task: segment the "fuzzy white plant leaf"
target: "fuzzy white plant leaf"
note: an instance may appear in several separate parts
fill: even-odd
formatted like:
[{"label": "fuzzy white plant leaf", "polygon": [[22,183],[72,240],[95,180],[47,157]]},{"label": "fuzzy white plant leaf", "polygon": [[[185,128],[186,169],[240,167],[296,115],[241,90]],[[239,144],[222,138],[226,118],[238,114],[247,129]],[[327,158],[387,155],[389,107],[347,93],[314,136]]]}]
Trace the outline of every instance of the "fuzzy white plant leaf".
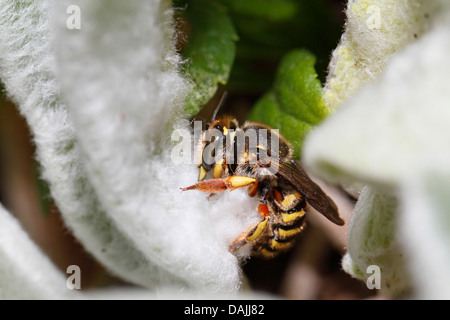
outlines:
[{"label": "fuzzy white plant leaf", "polygon": [[401,214],[398,222],[400,237],[403,243],[410,268],[411,278],[411,284],[415,289],[413,299],[450,299],[450,275],[448,271],[448,265],[450,261],[450,253],[449,249],[450,239],[450,203],[448,195],[450,194],[450,170],[445,173],[440,170],[429,169],[429,171],[416,175],[405,181],[402,191],[403,202],[401,206]]},{"label": "fuzzy white plant leaf", "polygon": [[[42,167],[43,178],[49,182],[51,193],[61,212],[65,223],[84,246],[91,253],[111,271],[117,275],[131,282],[148,286],[155,284],[157,278],[163,278],[164,272],[157,272],[154,266],[150,263],[137,251],[132,243],[116,228],[99,203],[80,158],[78,145],[68,110],[60,96],[60,86],[56,78],[56,69],[54,34],[50,19],[54,1],[5,1],[0,1],[0,16],[2,28],[0,28],[0,68],[2,81],[10,98],[16,103],[31,129],[37,149],[37,157]],[[64,17],[68,16],[64,10]]]},{"label": "fuzzy white plant leaf", "polygon": [[[82,16],[81,30],[71,30],[66,28],[64,19],[57,20],[57,48],[59,75],[63,95],[68,104],[83,154],[83,159],[88,175],[102,206],[116,226],[144,257],[172,275],[187,282],[189,286],[213,291],[234,292],[240,288],[240,270],[237,258],[228,251],[228,245],[249,223],[257,218],[255,200],[249,200],[245,192],[228,193],[208,202],[203,194],[196,192],[181,193],[180,188],[194,184],[196,180],[196,168],[194,164],[176,165],[171,158],[171,136],[174,120],[183,103],[187,90],[186,82],[178,73],[179,58],[174,51],[172,42],[171,13],[164,2],[156,1],[136,0],[129,2],[105,0],[63,1],[59,8],[63,8],[70,4],[79,6]],[[236,213],[244,214],[242,218],[236,219]]]},{"label": "fuzzy white plant leaf", "polygon": [[[10,98],[15,101],[30,126],[37,149],[37,157],[43,168],[43,177],[49,182],[52,194],[62,214],[63,220],[87,250],[115,274],[133,283],[147,287],[153,287],[163,284],[227,292],[234,292],[241,286],[238,259],[227,251],[227,246],[251,221],[257,219],[253,204],[243,192],[228,193],[209,202],[200,193],[181,194],[178,188],[195,183],[196,177],[193,165],[175,166],[171,161],[169,152],[151,156],[163,131],[170,134],[167,124],[170,114],[183,97],[184,81],[177,74],[178,59],[173,50],[170,13],[167,9],[168,2],[150,1],[90,1],[78,2],[81,15],[81,29],[68,29],[67,20],[73,12],[66,10],[76,2],[44,1],[11,1],[0,1],[0,63],[1,77]],[[50,14],[57,3],[55,24],[51,23]],[[54,28],[59,29],[56,42]],[[243,216],[236,216],[235,212],[244,212]]]},{"label": "fuzzy white plant leaf", "polygon": [[[430,15],[432,30],[391,58],[379,79],[368,86],[346,101],[342,107],[308,138],[305,144],[305,163],[317,174],[331,181],[340,182],[359,181],[373,185],[387,193],[398,195],[399,207],[396,211],[396,227],[384,228],[382,223],[386,211],[380,207],[377,213],[371,213],[370,202],[363,199],[357,206],[380,218],[367,229],[367,223],[354,223],[349,234],[349,255],[344,263],[349,271],[358,258],[371,253],[360,245],[372,231],[379,238],[394,238],[406,260],[404,274],[409,273],[414,292],[419,297],[448,297],[450,284],[442,272],[438,273],[433,271],[449,264],[448,255],[442,255],[442,248],[450,245],[448,236],[444,236],[449,227],[447,206],[448,198],[443,190],[448,190],[450,155],[448,148],[450,144],[450,110],[448,106],[450,87],[447,79],[450,72],[448,57],[450,53],[450,3],[436,0],[434,8],[441,8]],[[394,265],[398,263],[386,248],[378,247],[385,259]],[[387,280],[398,287],[403,281],[386,273]],[[421,216],[427,216],[422,230]],[[362,220],[367,221],[371,216],[367,216]],[[431,267],[439,261],[439,266]],[[394,289],[390,294],[397,294]]]},{"label": "fuzzy white plant leaf", "polygon": [[430,14],[433,10],[434,1],[412,0],[399,1],[395,0],[348,0],[346,12],[347,19],[345,31],[338,47],[334,50],[329,67],[329,72],[324,90],[326,102],[332,107],[337,107],[354,94],[361,88],[377,78],[383,70],[390,57],[416,38],[420,37],[427,28]]},{"label": "fuzzy white plant leaf", "polygon": [[[331,117],[327,119],[322,127],[311,135],[305,145],[306,162],[318,169],[330,180],[335,181],[344,179],[361,180],[385,187],[399,187],[401,182],[416,170],[437,165],[443,167],[448,164],[448,154],[443,146],[450,145],[450,132],[448,128],[450,113],[447,103],[449,98],[448,81],[444,80],[450,70],[450,66],[447,62],[447,55],[450,51],[450,38],[447,21],[391,59],[380,80],[367,87],[352,98]],[[446,21],[443,16],[439,21]]]},{"label": "fuzzy white plant leaf", "polygon": [[80,297],[75,291],[69,290],[67,286],[67,281],[65,277],[45,255],[29,237],[15,218],[0,204],[0,299],[66,299]]},{"label": "fuzzy white plant leaf", "polygon": [[[353,276],[378,287],[385,296],[397,296],[408,293],[410,288],[410,279],[405,267],[399,240],[395,235],[398,221],[396,216],[397,208],[397,202],[395,196],[383,192],[366,186],[362,191],[354,210],[352,216],[349,228],[348,239],[349,247],[342,264],[345,271]],[[373,268],[374,266],[380,270],[379,279],[376,279]]]}]

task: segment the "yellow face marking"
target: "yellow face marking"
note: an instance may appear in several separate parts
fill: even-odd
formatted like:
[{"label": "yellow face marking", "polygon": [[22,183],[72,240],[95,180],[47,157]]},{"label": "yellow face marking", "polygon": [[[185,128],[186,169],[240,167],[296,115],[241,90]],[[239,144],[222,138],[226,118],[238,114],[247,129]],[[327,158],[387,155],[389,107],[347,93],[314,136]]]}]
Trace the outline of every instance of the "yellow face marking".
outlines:
[{"label": "yellow face marking", "polygon": [[214,178],[220,178],[222,177],[223,169],[223,164],[222,166],[223,160],[219,161],[221,162],[216,163],[214,167],[213,174]]},{"label": "yellow face marking", "polygon": [[256,240],[261,234],[264,230],[267,224],[268,220],[268,218],[265,219],[259,223],[250,235],[246,237],[246,240],[250,242]]},{"label": "yellow face marking", "polygon": [[200,165],[199,174],[198,180],[201,181],[204,179],[207,173],[207,172],[202,165],[201,167]]},{"label": "yellow face marking", "polygon": [[225,137],[228,133],[228,128],[227,130],[226,126],[223,127],[223,133]]},{"label": "yellow face marking", "polygon": [[256,179],[243,176],[233,176],[226,179],[231,183],[231,187],[236,188],[246,186],[256,181]]},{"label": "yellow face marking", "polygon": [[287,230],[285,230],[281,228],[279,228],[278,231],[279,237],[283,239],[286,238],[288,238],[296,235],[302,231],[302,228],[298,228]]},{"label": "yellow face marking", "polygon": [[300,210],[300,211],[288,214],[289,213],[282,213],[282,219],[284,223],[288,223],[298,219],[302,217],[305,213],[304,210]]},{"label": "yellow face marking", "polygon": [[293,193],[286,196],[283,200],[281,204],[283,207],[287,208],[291,207],[295,200],[299,198],[300,196],[301,195],[297,193]]}]

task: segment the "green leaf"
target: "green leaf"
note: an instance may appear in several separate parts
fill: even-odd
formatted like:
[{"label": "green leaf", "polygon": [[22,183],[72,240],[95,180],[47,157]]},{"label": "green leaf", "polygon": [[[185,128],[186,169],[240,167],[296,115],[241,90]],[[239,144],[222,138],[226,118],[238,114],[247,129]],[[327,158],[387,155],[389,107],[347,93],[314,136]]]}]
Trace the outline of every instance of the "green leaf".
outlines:
[{"label": "green leaf", "polygon": [[[305,1],[301,0],[222,0],[229,8],[231,17],[240,39],[237,45],[235,62],[227,86],[228,91],[246,93],[250,92],[255,95],[259,96],[268,90],[275,76],[277,66],[284,55],[292,50],[299,48],[307,48],[317,57],[316,68],[319,78],[323,83],[326,79],[330,54],[339,41],[343,22],[329,4],[328,0]],[[320,22],[320,28],[316,27]]]},{"label": "green leaf", "polygon": [[296,2],[292,0],[248,0],[244,1],[240,0],[225,0],[224,2],[229,4],[233,11],[242,14],[249,15],[271,21],[284,21],[289,20],[297,13],[298,7]]},{"label": "green leaf", "polygon": [[214,96],[219,84],[226,84],[228,79],[235,55],[235,43],[238,38],[230,18],[224,6],[217,1],[211,0],[193,0],[188,2],[186,10],[186,14],[191,30],[188,41],[188,45],[182,53],[184,57],[188,59],[184,70],[188,79],[191,79],[193,86],[187,97],[184,109],[188,117],[193,116]]},{"label": "green leaf", "polygon": [[279,129],[282,135],[290,141],[294,150],[294,155],[297,159],[300,157],[304,139],[310,130],[317,125],[330,113],[330,109],[325,105],[322,95],[322,87],[314,67],[316,59],[309,51],[303,50],[294,50],[287,54],[282,60],[278,69],[274,85],[256,104],[250,114],[249,119],[253,121],[258,121],[269,125],[274,128]]}]

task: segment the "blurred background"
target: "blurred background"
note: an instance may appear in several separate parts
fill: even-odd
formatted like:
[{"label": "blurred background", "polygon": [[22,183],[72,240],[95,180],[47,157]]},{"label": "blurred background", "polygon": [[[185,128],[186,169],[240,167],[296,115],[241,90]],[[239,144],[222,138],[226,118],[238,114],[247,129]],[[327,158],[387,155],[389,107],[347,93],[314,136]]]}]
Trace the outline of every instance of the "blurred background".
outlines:
[{"label": "blurred background", "polygon": [[[333,0],[312,1],[308,0],[276,1],[283,10],[276,11],[265,8],[250,11],[239,5],[239,1],[225,1],[228,5],[239,39],[237,43],[235,60],[227,85],[220,87],[217,93],[197,117],[207,122],[223,91],[229,92],[223,112],[233,115],[242,123],[254,104],[271,86],[280,60],[290,49],[303,48],[310,50],[317,58],[316,69],[320,80],[324,83],[331,52],[337,45],[345,24],[345,1]],[[69,265],[77,264],[82,270],[82,288],[85,289],[127,284],[112,276],[88,254],[64,226],[57,208],[51,198],[46,183],[40,179],[40,168],[34,157],[35,152],[31,132],[15,106],[2,94],[0,98],[0,201],[10,212],[16,216],[30,236],[64,273]],[[376,290],[369,290],[363,282],[353,279],[341,270],[341,259],[344,252],[347,226],[354,199],[337,188],[330,187],[330,194],[340,206],[341,213],[347,220],[346,227],[335,227],[312,211],[306,230],[300,234],[296,247],[288,253],[269,261],[250,259],[243,266],[247,288],[289,299],[355,299],[378,298]],[[177,14],[179,32],[178,45],[181,52],[189,38],[189,26],[180,9]],[[178,8],[187,6],[187,1],[173,1]],[[252,0],[256,9],[259,3],[263,1]]]}]

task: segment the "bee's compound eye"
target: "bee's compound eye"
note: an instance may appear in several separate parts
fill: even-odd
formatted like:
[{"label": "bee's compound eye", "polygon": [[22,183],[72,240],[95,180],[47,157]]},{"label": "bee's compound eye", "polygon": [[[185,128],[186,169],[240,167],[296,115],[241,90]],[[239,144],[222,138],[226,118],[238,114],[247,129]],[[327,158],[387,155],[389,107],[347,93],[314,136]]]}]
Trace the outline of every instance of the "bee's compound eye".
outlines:
[{"label": "bee's compound eye", "polygon": [[205,125],[205,130],[208,130],[210,125],[209,124],[209,123]]}]

